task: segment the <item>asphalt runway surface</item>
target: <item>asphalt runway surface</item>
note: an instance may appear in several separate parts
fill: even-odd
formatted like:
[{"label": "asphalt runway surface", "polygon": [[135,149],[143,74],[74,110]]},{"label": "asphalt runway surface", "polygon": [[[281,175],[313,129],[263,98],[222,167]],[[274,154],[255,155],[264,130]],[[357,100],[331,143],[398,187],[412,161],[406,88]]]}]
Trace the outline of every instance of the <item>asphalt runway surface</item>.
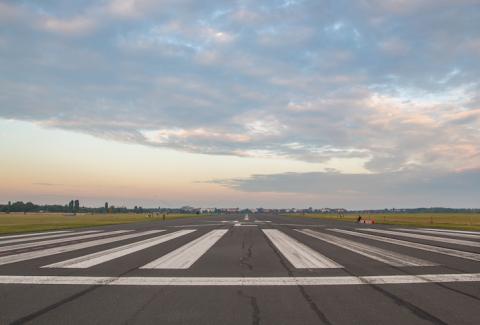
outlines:
[{"label": "asphalt runway surface", "polygon": [[332,324],[480,324],[480,233],[430,230],[378,225],[369,225],[346,222],[254,214],[246,219],[243,214],[142,223],[27,235],[0,236],[0,324]]}]

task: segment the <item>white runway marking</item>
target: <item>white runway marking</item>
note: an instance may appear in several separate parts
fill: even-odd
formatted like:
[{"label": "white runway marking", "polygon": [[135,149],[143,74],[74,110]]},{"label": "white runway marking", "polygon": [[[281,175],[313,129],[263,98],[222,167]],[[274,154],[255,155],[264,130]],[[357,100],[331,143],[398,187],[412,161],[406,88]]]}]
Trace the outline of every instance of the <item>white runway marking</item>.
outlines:
[{"label": "white runway marking", "polygon": [[425,228],[425,230],[435,231],[440,232],[445,232],[458,233],[469,234],[473,234],[480,235],[480,231],[467,231],[459,230],[443,229],[429,228]]},{"label": "white runway marking", "polygon": [[347,234],[354,236],[365,238],[397,245],[428,251],[451,256],[478,261],[480,261],[480,254],[469,252],[462,251],[448,248],[440,247],[412,242],[396,239],[368,234],[339,229],[329,229],[329,230],[342,233]]},{"label": "white runway marking", "polygon": [[[42,267],[44,268],[88,268],[136,252],[159,244],[173,239],[190,233],[196,230],[181,230],[175,232],[129,244],[117,247],[75,258],[52,264]],[[164,231],[159,229],[156,233]]]},{"label": "white runway marking", "polygon": [[203,227],[220,226],[225,226],[225,224],[219,223],[217,224],[193,224],[185,225],[171,226],[167,226],[165,227],[178,228],[186,228],[199,227]]},{"label": "white runway marking", "polygon": [[6,240],[14,238],[29,237],[33,236],[46,235],[62,233],[66,233],[71,232],[70,230],[66,230],[64,231],[54,231],[44,232],[34,233],[30,233],[15,235],[0,236],[0,240]]},{"label": "white runway marking", "polygon": [[228,230],[223,229],[221,230],[214,230],[165,255],[141,267],[141,269],[186,269],[190,267],[214,245]]},{"label": "white runway marking", "polygon": [[444,243],[448,243],[466,246],[475,247],[480,247],[480,242],[477,242],[465,240],[449,238],[424,235],[407,233],[401,232],[384,230],[376,229],[365,229],[361,228],[360,230],[378,233],[385,234],[395,235],[405,237],[435,241]]},{"label": "white runway marking", "polygon": [[343,267],[327,257],[317,252],[312,249],[280,231],[275,229],[264,229],[262,230],[269,239],[287,260],[296,268],[341,268]]},{"label": "white runway marking", "polygon": [[433,266],[438,264],[427,261],[391,251],[368,245],[343,238],[323,233],[320,233],[309,229],[297,230],[297,231],[304,234],[324,241],[351,251],[367,257],[396,267],[415,266]]},{"label": "white runway marking", "polygon": [[327,226],[324,225],[313,225],[299,224],[283,223],[274,223],[271,225],[278,225],[287,226],[304,227],[317,227],[322,228]]},{"label": "white runway marking", "polygon": [[[61,246],[40,250],[28,252],[13,254],[15,255],[0,256],[0,265],[10,264],[22,261],[34,259],[38,258],[72,251],[95,246],[119,241],[138,237],[158,232],[157,230],[153,230],[137,233],[131,234],[114,237],[99,239],[87,242],[78,243]],[[109,235],[120,234],[128,231],[122,230],[120,231],[113,231],[108,233]]]},{"label": "white runway marking", "polygon": [[476,234],[476,235],[472,234],[458,233],[453,233],[442,231],[431,230],[421,229],[413,229],[395,228],[395,230],[407,232],[413,232],[436,235],[440,235],[456,237],[467,238],[480,239],[480,234]]},{"label": "white runway marking", "polygon": [[72,233],[73,232],[67,232],[58,234],[54,234],[42,236],[27,237],[4,240],[0,240],[0,244],[6,244],[22,242],[38,240],[53,238],[64,237],[75,235],[85,234],[92,233],[97,233],[100,231],[98,230],[92,230],[90,231],[84,231]]},{"label": "white runway marking", "polygon": [[234,224],[234,226],[259,226],[256,224],[250,224],[236,223],[238,224]]},{"label": "white runway marking", "polygon": [[470,282],[480,282],[480,273],[465,274],[441,274],[407,275],[367,276],[341,276],[319,277],[98,277],[76,276],[0,276],[0,284],[52,285],[80,285],[129,286],[300,286],[310,286],[373,285],[418,284],[441,283]]},{"label": "white runway marking", "polygon": [[[106,236],[113,232],[102,232],[98,233],[69,237],[65,237],[57,239],[48,240],[36,242],[27,243],[12,245],[4,246],[0,247],[0,252],[30,248],[59,243],[64,243],[77,240],[81,240],[95,237]],[[120,232],[128,232],[132,230],[124,230]],[[113,233],[119,233],[118,232]]]}]

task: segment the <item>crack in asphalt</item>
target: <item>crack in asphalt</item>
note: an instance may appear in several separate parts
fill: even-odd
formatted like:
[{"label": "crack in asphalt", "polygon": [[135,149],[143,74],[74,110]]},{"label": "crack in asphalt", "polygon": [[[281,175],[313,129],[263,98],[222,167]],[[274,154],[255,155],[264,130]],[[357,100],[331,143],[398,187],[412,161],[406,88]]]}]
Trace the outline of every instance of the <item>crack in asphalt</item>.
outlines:
[{"label": "crack in asphalt", "polygon": [[[480,302],[480,298],[476,296],[462,291],[457,289],[452,288],[443,283],[431,281],[422,277],[422,275],[412,273],[407,270],[394,266],[390,266],[396,270],[405,274],[412,275],[423,279],[429,282],[429,283],[454,292],[465,296],[473,299]],[[465,271],[465,270],[447,266],[446,265],[442,265],[443,268],[461,273],[466,273],[469,271]]]},{"label": "crack in asphalt", "polygon": [[[449,324],[439,318],[429,313],[421,308],[416,306],[409,302],[390,292],[376,284],[371,283],[360,276],[346,269],[343,270],[350,275],[356,277],[361,281],[365,283],[369,287],[377,291],[390,299],[399,306],[407,309],[415,315],[420,318],[430,322],[434,324],[445,325]],[[406,274],[411,274],[404,270],[393,266],[391,267]],[[414,275],[421,277],[421,275]]]},{"label": "crack in asphalt", "polygon": [[125,324],[129,324],[134,323],[134,321],[140,314],[141,313],[164,291],[165,290],[162,289],[158,290],[139,308],[123,323]]},{"label": "crack in asphalt", "polygon": [[250,244],[247,249],[246,253],[245,255],[246,240],[247,240],[251,239],[250,236],[247,236],[247,232],[244,232],[244,236],[242,240],[242,247],[241,245],[242,251],[242,256],[240,259],[240,264],[247,267],[251,272],[253,269],[253,265],[248,261],[251,259],[252,255],[252,251],[254,244],[250,240]]},{"label": "crack in asphalt", "polygon": [[[251,271],[253,270],[253,266],[252,264],[247,262],[252,256],[252,250],[253,244],[252,244],[248,247],[247,252],[247,254],[242,256],[240,260],[240,264],[245,266]],[[242,240],[242,250],[244,250],[244,243]]]},{"label": "crack in asphalt", "polygon": [[[73,301],[87,294],[105,286],[104,284],[97,285],[91,286],[86,289],[76,293],[57,302],[43,308],[37,311],[17,319],[10,323],[13,325],[24,324],[37,318],[53,310],[54,310],[63,305]],[[137,269],[137,267],[128,270],[122,273],[116,277],[107,282],[113,282],[118,278],[123,276]]]},{"label": "crack in asphalt", "polygon": [[[332,324],[325,314],[320,309],[307,292],[304,286],[300,285],[296,285],[305,301],[307,302],[310,308],[317,316],[319,320],[323,323],[327,325],[332,325]],[[293,273],[288,266],[279,252],[265,235],[262,231],[264,235],[267,243],[272,249],[278,258],[280,263],[287,272],[290,277],[294,277]]]},{"label": "crack in asphalt", "polygon": [[252,320],[251,324],[254,325],[259,325],[261,321],[260,314],[260,310],[257,302],[257,298],[253,295],[251,296],[244,294],[242,290],[238,290],[237,293],[240,297],[249,299],[249,301],[252,311]]}]

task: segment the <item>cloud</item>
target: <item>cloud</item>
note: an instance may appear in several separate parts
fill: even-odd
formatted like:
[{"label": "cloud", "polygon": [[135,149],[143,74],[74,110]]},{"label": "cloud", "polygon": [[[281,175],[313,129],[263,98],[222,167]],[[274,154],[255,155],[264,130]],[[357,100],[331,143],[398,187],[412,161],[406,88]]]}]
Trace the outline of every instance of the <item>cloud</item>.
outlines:
[{"label": "cloud", "polygon": [[75,35],[79,35],[87,33],[95,28],[95,22],[85,17],[76,17],[68,20],[63,19],[51,18],[46,18],[44,21],[42,26],[47,30],[57,33]]},{"label": "cloud", "polygon": [[360,174],[345,174],[334,172],[289,173],[265,175],[254,175],[250,178],[217,180],[211,182],[243,192],[270,193],[290,193],[310,196],[312,201],[318,205],[329,204],[349,208],[387,208],[403,206],[416,207],[445,206],[479,208],[476,199],[480,193],[478,185],[480,181],[480,169],[451,172],[416,168],[399,172]]},{"label": "cloud", "polygon": [[212,1],[189,1],[114,0],[56,4],[34,1],[0,3],[0,25],[2,32],[0,43],[0,117],[30,121],[49,127],[62,128],[118,141],[210,154],[281,157],[311,162],[323,162],[343,158],[364,162],[364,167],[375,173],[399,172],[417,165],[450,171],[480,167],[480,143],[478,111],[480,107],[478,46],[480,15],[476,1],[366,1],[340,1],[337,5],[327,1],[248,2]]},{"label": "cloud", "polygon": [[63,186],[63,184],[52,183],[44,182],[35,182],[37,183],[32,183],[32,185],[43,186],[49,186],[47,187],[54,186]]}]

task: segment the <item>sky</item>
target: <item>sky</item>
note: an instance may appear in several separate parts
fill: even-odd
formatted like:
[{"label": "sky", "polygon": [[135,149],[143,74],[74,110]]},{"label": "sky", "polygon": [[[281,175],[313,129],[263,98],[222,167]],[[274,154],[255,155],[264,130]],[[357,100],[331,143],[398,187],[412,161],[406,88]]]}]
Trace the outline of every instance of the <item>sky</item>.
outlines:
[{"label": "sky", "polygon": [[129,206],[170,207],[189,205],[200,207],[340,207],[352,209],[419,207],[480,207],[480,21],[480,0],[393,0],[283,1],[110,0],[58,1],[0,0],[0,203],[19,200],[41,203],[64,203],[77,198],[86,206],[109,204]]}]

